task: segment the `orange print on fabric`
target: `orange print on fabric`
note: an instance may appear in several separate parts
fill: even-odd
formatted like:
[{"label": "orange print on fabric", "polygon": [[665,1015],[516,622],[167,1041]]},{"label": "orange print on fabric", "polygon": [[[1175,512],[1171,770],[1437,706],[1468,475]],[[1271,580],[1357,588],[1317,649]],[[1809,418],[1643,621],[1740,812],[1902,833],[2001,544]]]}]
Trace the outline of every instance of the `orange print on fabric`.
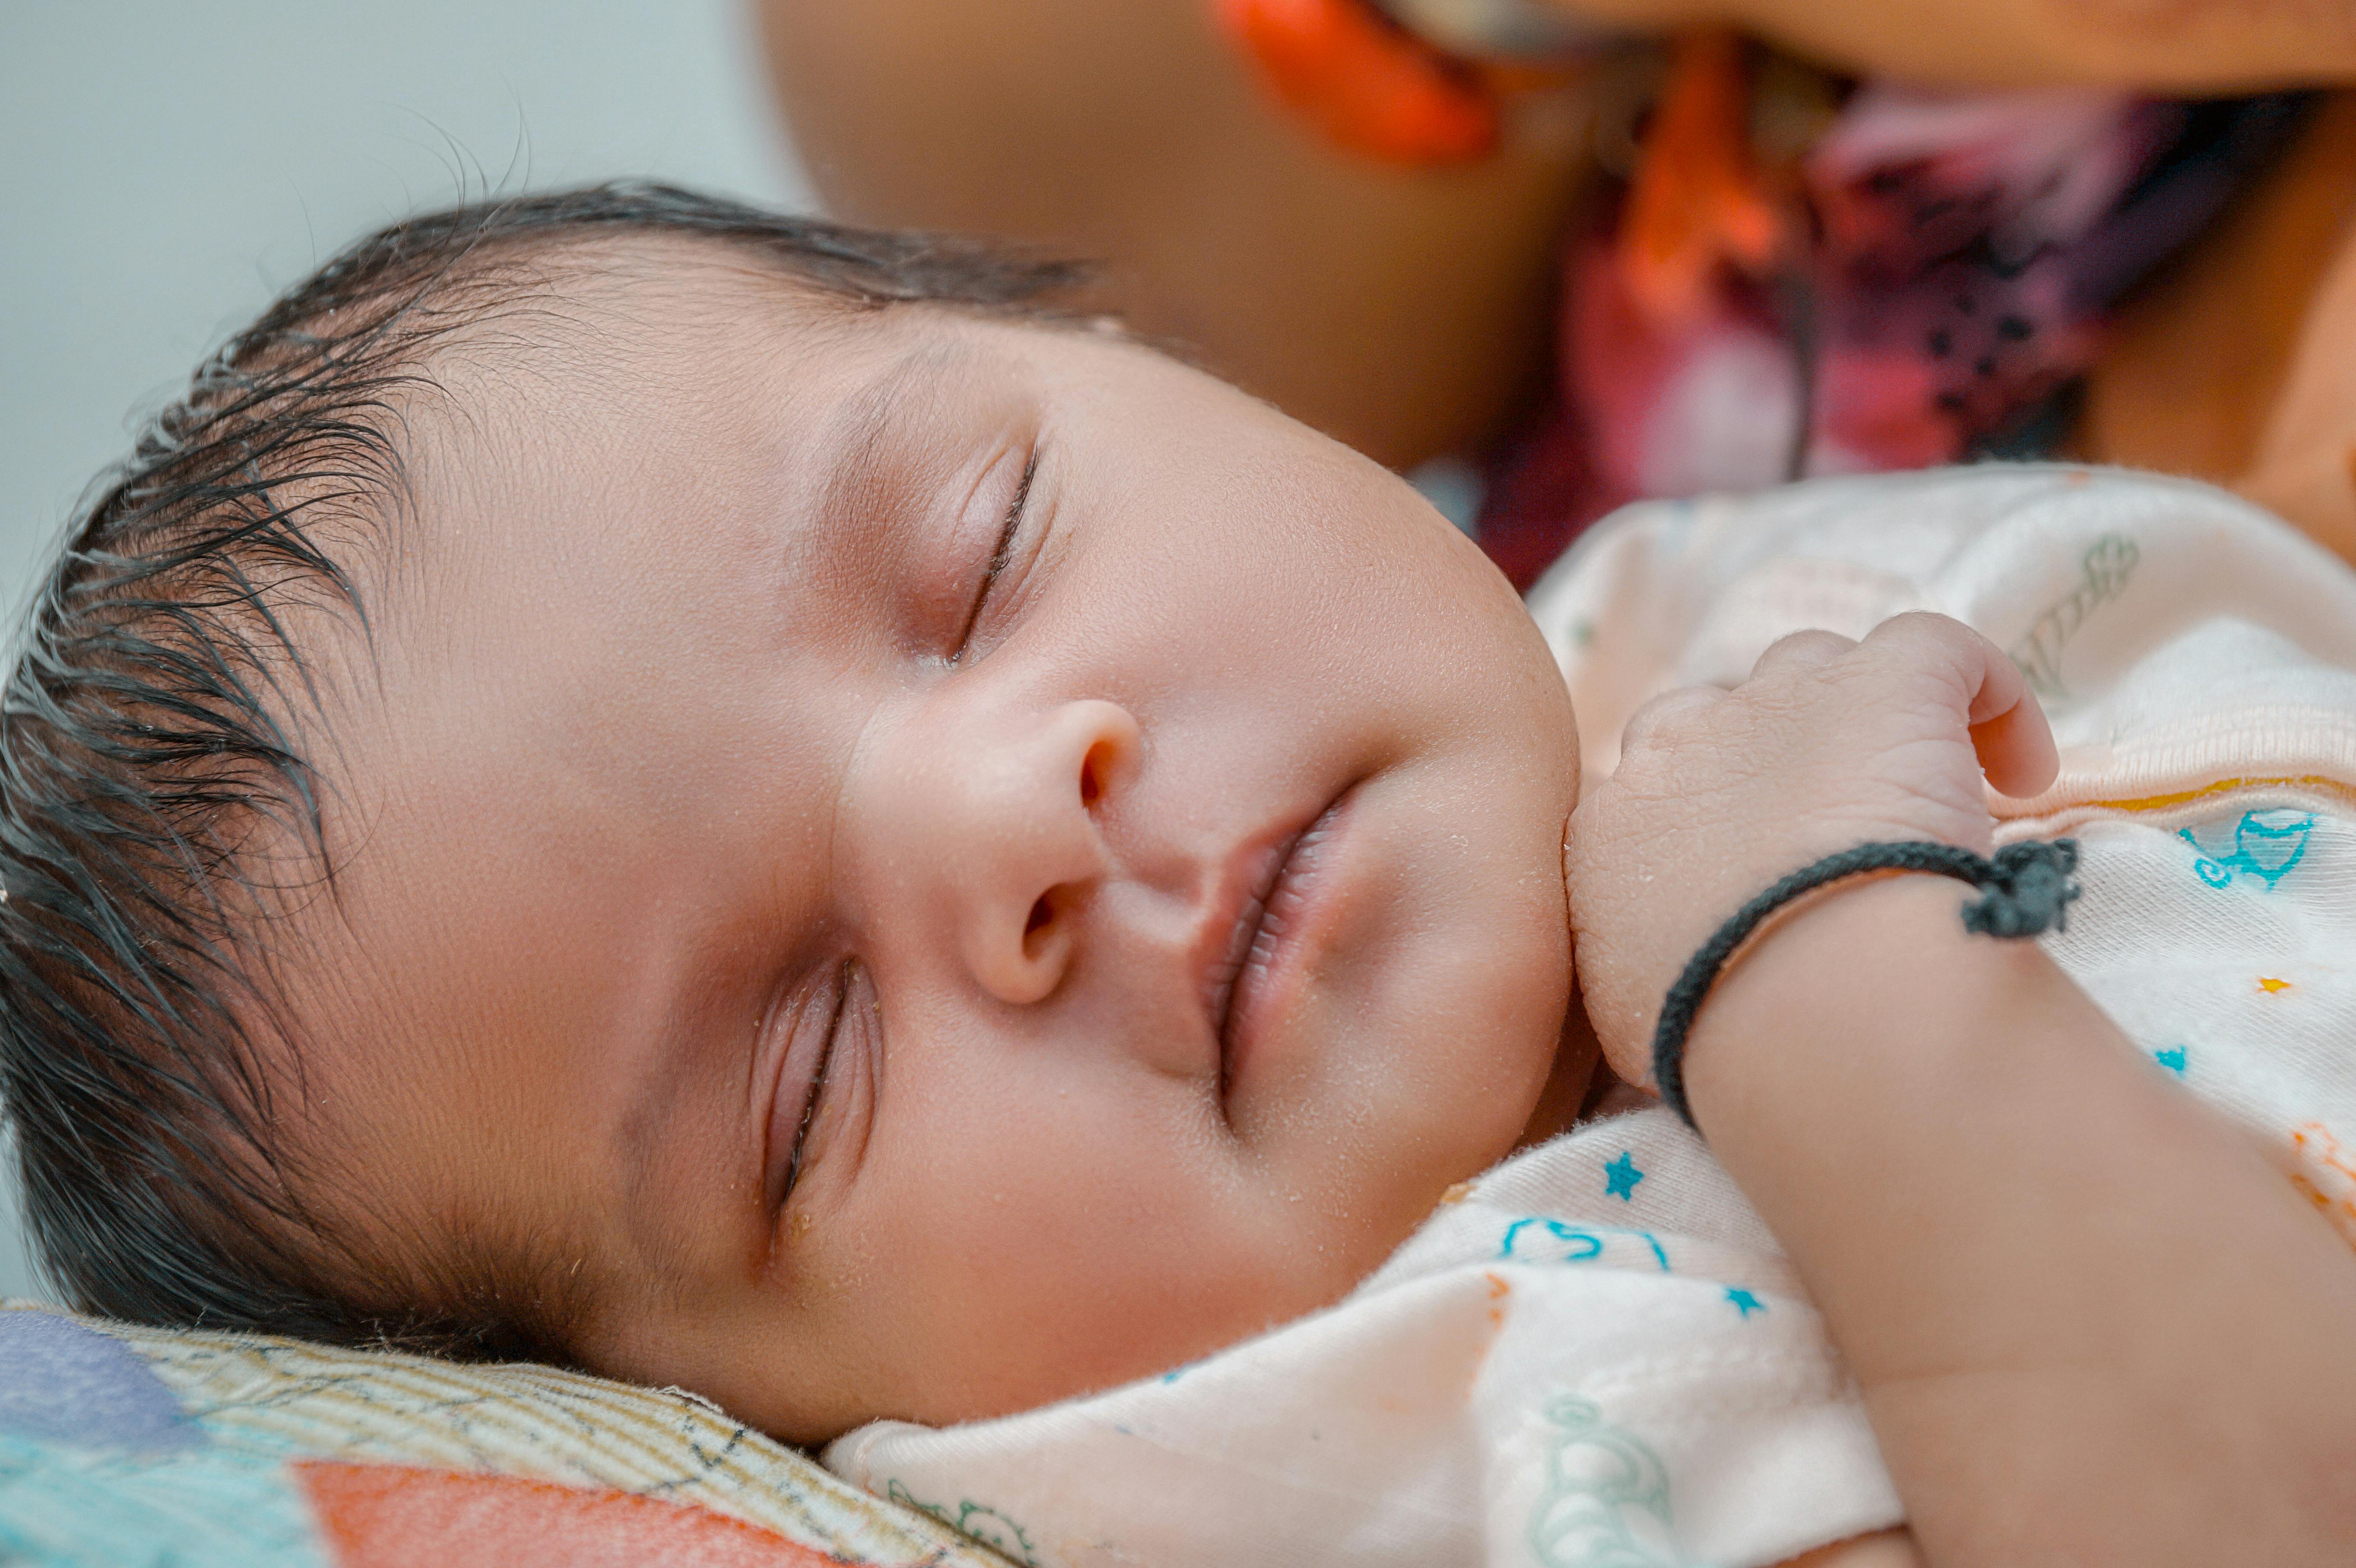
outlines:
[{"label": "orange print on fabric", "polygon": [[2169,809],[2203,799],[2266,788],[2276,788],[2346,795],[2349,787],[2334,778],[2319,775],[2289,775],[2228,778],[2196,789],[2141,797],[2098,800],[2087,803],[2099,808],[2132,812],[2150,812]]},{"label": "orange print on fabric", "polygon": [[2292,1173],[2292,1183],[2316,1205],[2351,1245],[2356,1245],[2356,1156],[2346,1150],[2327,1125],[2314,1121],[2291,1129],[2290,1136],[2299,1157],[2302,1168]]},{"label": "orange print on fabric", "polygon": [[2293,983],[2286,979],[2270,976],[2259,976],[2256,983],[2261,989],[2270,995],[2292,988]]},{"label": "orange print on fabric", "polygon": [[835,1568],[837,1560],[748,1523],[701,1508],[616,1490],[582,1488],[514,1477],[399,1466],[311,1460],[290,1465],[337,1568],[630,1568],[659,1563],[668,1568]]}]

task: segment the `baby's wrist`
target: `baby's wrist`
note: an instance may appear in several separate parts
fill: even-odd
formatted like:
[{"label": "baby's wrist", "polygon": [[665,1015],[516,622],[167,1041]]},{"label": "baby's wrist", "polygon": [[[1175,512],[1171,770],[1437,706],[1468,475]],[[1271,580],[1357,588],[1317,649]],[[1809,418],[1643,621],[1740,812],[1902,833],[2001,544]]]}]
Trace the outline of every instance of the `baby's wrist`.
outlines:
[{"label": "baby's wrist", "polygon": [[[1721,867],[1715,880],[1751,894],[1700,892],[1685,900],[1676,934],[1636,943],[1591,925],[1582,936],[1582,976],[1608,1004],[1598,1023],[1611,1058],[1622,1073],[1649,1085],[1689,1125],[1697,1120],[1684,1091],[1682,1064],[1694,1020],[1727,974],[1762,953],[1772,934],[1789,928],[1802,912],[1877,879],[1902,873],[1925,873],[1976,893],[1954,907],[1965,932],[2006,939],[2031,936],[2065,926],[2069,904],[2081,895],[2074,880],[2078,847],[2072,840],[2016,842],[1987,856],[1935,838],[1856,841],[1772,878]],[[1631,997],[1635,1008],[1610,1008],[1614,997]],[[1624,955],[1642,955],[1629,973]]]},{"label": "baby's wrist", "polygon": [[1730,1117],[1773,1119],[1797,1100],[1818,1100],[1831,1081],[1855,1084],[1880,1075],[1858,1069],[1890,1065],[1892,1046],[1929,1061],[1944,1046],[1980,1040],[1973,1018],[2001,1009],[2019,984],[2022,965],[2046,963],[2032,943],[2005,941],[1966,930],[1962,912],[1975,898],[1969,888],[1943,876],[1886,871],[1845,880],[1806,895],[1778,911],[1735,955],[1693,1018],[1684,1053],[1685,1090],[1699,1125],[1714,1132]]}]

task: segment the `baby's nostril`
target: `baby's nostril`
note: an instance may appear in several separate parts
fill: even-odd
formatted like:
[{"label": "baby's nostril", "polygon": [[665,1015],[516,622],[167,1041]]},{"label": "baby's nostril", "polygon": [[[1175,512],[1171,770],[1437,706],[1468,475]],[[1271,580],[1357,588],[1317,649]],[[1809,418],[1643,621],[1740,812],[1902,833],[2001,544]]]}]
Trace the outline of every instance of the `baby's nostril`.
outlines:
[{"label": "baby's nostril", "polygon": [[1090,748],[1083,760],[1080,777],[1080,793],[1084,807],[1094,808],[1103,793],[1101,770],[1106,764],[1102,753],[1106,749],[1101,745]]},{"label": "baby's nostril", "polygon": [[1031,952],[1034,938],[1054,920],[1054,911],[1048,896],[1043,895],[1035,901],[1029,912],[1023,935],[1023,942],[1026,954]]}]

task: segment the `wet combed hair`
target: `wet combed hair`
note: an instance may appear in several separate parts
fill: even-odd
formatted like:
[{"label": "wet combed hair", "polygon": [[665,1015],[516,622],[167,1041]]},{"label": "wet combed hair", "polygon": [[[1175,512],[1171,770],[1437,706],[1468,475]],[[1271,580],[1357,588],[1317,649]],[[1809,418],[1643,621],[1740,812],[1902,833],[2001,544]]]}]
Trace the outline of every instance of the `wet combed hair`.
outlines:
[{"label": "wet combed hair", "polygon": [[[490,1265],[457,1264],[416,1300],[356,1301],[347,1282],[365,1262],[305,1205],[279,1129],[300,1103],[302,1047],[280,977],[303,957],[284,923],[290,912],[335,892],[321,811],[333,780],[308,736],[324,729],[314,647],[297,629],[341,626],[367,644],[360,568],[404,511],[403,419],[434,396],[434,351],[549,281],[534,264],[559,252],[644,236],[697,237],[755,256],[822,301],[860,311],[919,301],[1015,314],[1050,314],[1076,272],[938,238],[858,230],[653,185],[631,183],[487,202],[404,221],[362,240],[300,283],[199,368],[185,395],[148,422],[129,458],[95,485],[35,600],[0,701],[0,1093],[15,1135],[30,1232],[49,1280],[80,1309],[152,1324],[262,1330],[337,1342],[393,1343],[460,1354],[562,1353],[562,1307]],[[531,341],[525,317],[500,333],[500,352]]]}]

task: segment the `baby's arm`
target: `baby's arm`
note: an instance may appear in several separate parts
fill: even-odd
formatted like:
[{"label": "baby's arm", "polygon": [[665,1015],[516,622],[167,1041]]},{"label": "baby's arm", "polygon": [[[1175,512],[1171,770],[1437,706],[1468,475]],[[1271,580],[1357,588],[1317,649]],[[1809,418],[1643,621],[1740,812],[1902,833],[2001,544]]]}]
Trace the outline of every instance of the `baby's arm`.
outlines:
[{"label": "baby's arm", "polygon": [[[1932,1563],[2342,1562],[2356,1528],[2356,1258],[2251,1146],[2143,1061],[2094,1005],[2032,944],[1965,933],[1958,884],[1905,875],[1834,889],[1772,925],[1718,983],[1689,1037],[1687,1083],[1698,1125],[1784,1243],[1854,1370],[1925,1558]],[[1857,645],[1819,634],[1786,640],[1735,693],[1682,693],[1638,715],[1620,770],[1575,818],[1570,859],[1582,980],[1602,1040],[1622,1072],[1644,1078],[1658,997],[1721,918],[1785,871],[1860,841],[1929,837],[1986,851],[1993,826],[1979,797],[1978,763],[1999,787],[2028,794],[2051,776],[2051,741],[2008,661],[1955,622],[1910,615]]]}]

